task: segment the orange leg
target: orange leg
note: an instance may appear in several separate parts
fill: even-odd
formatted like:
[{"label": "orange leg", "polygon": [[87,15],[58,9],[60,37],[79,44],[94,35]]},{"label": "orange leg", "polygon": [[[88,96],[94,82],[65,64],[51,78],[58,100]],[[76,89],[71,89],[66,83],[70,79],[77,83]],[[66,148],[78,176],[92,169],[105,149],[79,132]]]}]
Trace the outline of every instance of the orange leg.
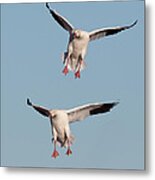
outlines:
[{"label": "orange leg", "polygon": [[56,141],[54,141],[54,150],[52,154],[52,157],[55,158],[58,156],[59,156],[59,154],[57,150],[56,149]]},{"label": "orange leg", "polygon": [[66,154],[66,155],[70,156],[68,155],[72,154],[72,152],[70,148],[70,143],[68,139],[68,148]]},{"label": "orange leg", "polygon": [[82,62],[82,58],[79,62],[79,66],[78,69],[75,74],[75,78],[80,78],[80,71]]},{"label": "orange leg", "polygon": [[63,73],[65,74],[63,75],[67,75],[69,71],[68,68],[69,61],[69,57],[67,57],[66,61],[67,61],[65,66],[62,72]]}]

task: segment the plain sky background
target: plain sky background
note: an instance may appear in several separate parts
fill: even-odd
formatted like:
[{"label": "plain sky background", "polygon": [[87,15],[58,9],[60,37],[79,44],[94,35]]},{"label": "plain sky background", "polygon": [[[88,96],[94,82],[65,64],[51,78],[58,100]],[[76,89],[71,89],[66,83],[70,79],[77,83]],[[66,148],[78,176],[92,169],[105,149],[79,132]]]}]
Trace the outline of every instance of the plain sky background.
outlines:
[{"label": "plain sky background", "polygon": [[[89,31],[97,28],[130,24],[138,18],[138,24],[133,28],[113,36],[93,42],[89,45],[88,52],[86,58],[87,68],[83,71],[79,80],[75,80],[73,73],[69,73],[66,77],[61,73],[63,66],[61,60],[61,55],[66,49],[68,38],[67,32],[60,27],[52,18],[45,7],[45,4],[10,4],[1,6],[1,41],[2,45],[1,50],[1,97],[2,105],[1,109],[2,161],[2,166],[57,167],[61,167],[127,169],[144,169],[144,10],[144,1],[135,1],[133,2],[107,2],[73,3],[51,3],[51,6],[64,16],[76,27]],[[56,160],[50,157],[53,150],[53,146],[51,142],[51,129],[50,124],[47,119],[39,115],[26,105],[26,98],[29,96],[34,103],[50,108],[69,108],[90,102],[106,101],[112,101],[119,100],[120,104],[111,112],[106,114],[88,118],[84,122],[72,124],[71,129],[76,138],[72,147],[73,155],[68,158],[65,154],[66,150],[58,148],[60,155]]]}]

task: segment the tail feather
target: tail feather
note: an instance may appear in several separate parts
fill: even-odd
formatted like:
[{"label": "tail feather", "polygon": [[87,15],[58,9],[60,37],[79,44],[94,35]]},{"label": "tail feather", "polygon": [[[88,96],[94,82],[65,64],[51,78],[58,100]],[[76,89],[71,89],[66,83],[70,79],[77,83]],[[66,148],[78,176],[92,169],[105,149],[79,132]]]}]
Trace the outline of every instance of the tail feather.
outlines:
[{"label": "tail feather", "polygon": [[[69,141],[71,145],[72,145],[75,139],[73,135],[71,134],[70,133]],[[66,147],[64,148],[68,147],[68,141],[66,137],[65,141],[61,144],[61,147]]]},{"label": "tail feather", "polygon": [[68,57],[68,52],[64,52],[62,55],[62,61],[65,67],[67,64],[67,66],[70,71],[76,72],[79,68],[80,65],[80,71],[81,71],[86,67],[86,63],[85,63],[83,59],[81,63],[80,63],[78,59],[73,57],[73,56]]},{"label": "tail feather", "polygon": [[69,62],[68,65],[69,70],[75,72],[78,70],[82,71],[86,66],[86,64],[83,60],[81,63],[81,64],[75,59],[72,58]]}]

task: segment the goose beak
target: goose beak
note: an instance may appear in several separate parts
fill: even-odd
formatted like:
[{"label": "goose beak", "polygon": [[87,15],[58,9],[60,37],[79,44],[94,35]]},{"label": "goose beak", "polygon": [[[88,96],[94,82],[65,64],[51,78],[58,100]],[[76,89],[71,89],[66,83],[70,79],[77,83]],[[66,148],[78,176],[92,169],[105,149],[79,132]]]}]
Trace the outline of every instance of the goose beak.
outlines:
[{"label": "goose beak", "polygon": [[79,37],[79,33],[75,31],[73,34],[73,36],[74,38],[78,38]]}]

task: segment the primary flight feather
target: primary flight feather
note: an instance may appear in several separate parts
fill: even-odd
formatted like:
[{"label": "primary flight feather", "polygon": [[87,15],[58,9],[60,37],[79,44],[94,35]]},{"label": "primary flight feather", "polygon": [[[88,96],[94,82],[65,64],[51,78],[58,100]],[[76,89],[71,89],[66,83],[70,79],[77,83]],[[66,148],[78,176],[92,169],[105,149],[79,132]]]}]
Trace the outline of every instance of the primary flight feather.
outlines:
[{"label": "primary flight feather", "polygon": [[68,45],[67,50],[64,54],[63,56],[63,60],[64,66],[63,73],[66,75],[69,71],[70,70],[74,72],[75,74],[75,78],[80,78],[80,72],[85,66],[85,64],[84,59],[87,51],[88,43],[91,41],[107,36],[115,34],[122,31],[130,28],[134,26],[137,22],[137,19],[132,25],[114,27],[108,28],[103,28],[95,30],[91,32],[89,32],[74,28],[72,24],[65,18],[55,11],[50,8],[48,3],[46,3],[46,6],[48,9],[53,18],[58,22],[60,26],[69,32],[70,36]]}]

